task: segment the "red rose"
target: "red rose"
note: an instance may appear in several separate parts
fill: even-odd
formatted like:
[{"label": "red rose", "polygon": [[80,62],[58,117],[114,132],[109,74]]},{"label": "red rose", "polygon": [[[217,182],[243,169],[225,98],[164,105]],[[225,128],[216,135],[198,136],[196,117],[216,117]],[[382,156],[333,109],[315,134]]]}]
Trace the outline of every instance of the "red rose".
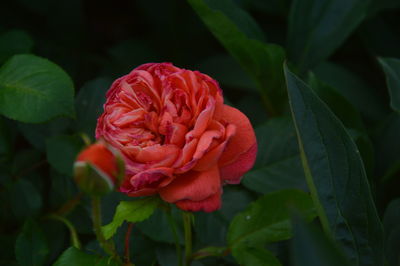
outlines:
[{"label": "red rose", "polygon": [[175,204],[182,210],[211,212],[220,208],[221,202],[222,185],[226,183],[238,184],[243,174],[253,167],[257,151],[257,146],[254,131],[247,117],[238,110],[223,103],[222,92],[217,82],[208,76],[197,71],[191,71],[178,68],[169,63],[148,63],[140,66],[127,75],[115,81],[108,92],[103,114],[99,117],[95,137],[101,138],[122,152],[126,163],[126,175],[119,191],[135,197],[159,194],[163,200]]}]

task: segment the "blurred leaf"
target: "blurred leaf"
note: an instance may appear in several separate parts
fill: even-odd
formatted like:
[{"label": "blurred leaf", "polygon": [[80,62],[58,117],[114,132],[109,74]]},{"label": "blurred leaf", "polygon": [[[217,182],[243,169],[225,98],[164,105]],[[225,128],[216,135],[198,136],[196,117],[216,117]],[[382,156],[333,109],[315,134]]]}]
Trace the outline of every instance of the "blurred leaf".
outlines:
[{"label": "blurred leaf", "polygon": [[313,70],[319,80],[320,80],[333,88],[344,97],[366,118],[372,121],[379,121],[386,111],[384,105],[385,103],[382,99],[381,95],[378,94],[378,91],[373,88],[366,82],[358,76],[341,66],[330,62],[325,62],[320,64]]},{"label": "blurred leaf", "polygon": [[292,0],[271,0],[267,1],[263,0],[244,0],[245,4],[252,10],[260,12],[264,12],[270,14],[283,16],[287,16],[289,9],[291,1]]},{"label": "blurred leaf", "polygon": [[379,12],[383,11],[387,9],[391,9],[400,7],[400,1],[396,0],[372,0],[369,7],[368,12],[370,16],[371,16]]},{"label": "blurred leaf", "polygon": [[280,46],[271,44],[266,44],[254,39],[242,32],[234,22],[230,18],[228,14],[224,13],[229,8],[223,8],[223,12],[215,6],[217,2],[221,5],[225,4],[230,6],[232,4],[226,0],[220,3],[220,1],[202,0],[187,0],[191,5],[216,38],[218,39],[254,80],[259,88],[264,101],[271,114],[275,114],[285,109],[286,97],[284,90],[284,80],[281,68],[284,58],[284,51]]},{"label": "blurred leaf", "polygon": [[[137,227],[147,236],[153,240],[159,242],[169,243],[173,244],[175,243],[173,233],[170,226],[166,212],[160,208],[157,208],[154,212],[152,216],[148,219],[138,224],[137,223]],[[171,210],[171,214],[174,221],[177,226],[176,227],[177,233],[181,244],[183,244],[183,234],[182,230],[183,226],[181,223],[181,211],[176,208],[172,207]]]},{"label": "blurred leaf", "polygon": [[292,4],[289,18],[288,41],[287,39],[289,57],[293,60],[302,73],[309,69],[328,57],[338,48],[360,23],[366,15],[369,3],[369,0],[322,0],[318,1],[312,0],[294,0]]},{"label": "blurred leaf", "polygon": [[234,255],[240,265],[263,266],[280,266],[281,264],[277,258],[269,251],[265,249],[254,247],[249,247],[241,249],[240,249],[236,251],[236,249]]},{"label": "blurred leaf", "polygon": [[205,0],[204,2],[213,10],[218,11],[225,15],[235,26],[238,30],[246,35],[249,39],[253,39],[263,41],[265,41],[265,36],[261,29],[251,16],[244,10],[239,7],[234,1],[230,0],[223,0],[215,1]]},{"label": "blurred leaf", "polygon": [[306,178],[324,230],[329,236],[338,240],[343,246],[347,255],[355,265],[383,265],[383,233],[381,224],[377,214],[359,151],[341,123],[321,100],[314,94],[310,88],[287,69],[285,69],[288,89],[293,118],[295,122]]},{"label": "blurred leaf", "polygon": [[11,157],[11,154],[14,148],[15,136],[16,133],[13,126],[10,121],[8,121],[4,118],[0,116],[0,164],[2,163]]},{"label": "blurred leaf", "polygon": [[111,238],[116,232],[119,226],[125,221],[135,223],[142,221],[150,217],[158,206],[159,204],[159,199],[156,197],[149,197],[133,201],[121,201],[116,209],[114,217],[112,222],[102,227],[102,230],[105,237],[107,239]]},{"label": "blurred leaf", "polygon": [[236,60],[227,54],[218,54],[218,55],[206,58],[199,65],[199,69],[202,73],[206,73],[213,78],[217,80],[223,90],[226,87],[230,87],[244,91],[252,91],[257,92],[256,85],[243,70],[240,66]]},{"label": "blurred leaf", "polygon": [[[398,22],[397,18],[399,18],[397,14],[394,15],[394,19],[391,20],[386,18],[391,17],[386,14],[381,14],[365,21],[361,26],[359,32],[365,46],[370,53],[374,57],[378,56],[387,57],[393,57],[400,58],[400,50],[398,49],[398,45],[400,42],[400,38]],[[379,0],[376,2],[385,2],[380,0]],[[394,1],[398,2],[397,0]]]},{"label": "blurred leaf", "polygon": [[[197,243],[201,244],[201,247],[208,245],[213,245],[217,246],[226,244],[226,234],[228,226],[228,221],[226,221],[222,215],[218,212],[208,213],[198,212],[194,214],[195,216],[195,221],[194,225],[195,237]],[[170,242],[172,243],[173,238],[170,238]],[[184,244],[183,240],[181,244]]]},{"label": "blurred leaf", "polygon": [[238,214],[232,221],[229,227],[227,238],[229,246],[233,249],[240,249],[246,247],[258,247],[268,243],[289,239],[292,235],[290,221],[290,208],[294,207],[300,211],[308,220],[312,220],[316,216],[314,207],[310,196],[306,193],[299,190],[283,190],[267,194],[250,204],[248,208],[243,212]]},{"label": "blurred leaf", "polygon": [[111,79],[107,78],[99,78],[94,80],[87,82],[80,90],[77,96],[76,101],[76,106],[77,116],[76,127],[79,132],[83,132],[90,136],[92,140],[95,138],[95,130],[97,122],[97,118],[102,114],[103,110],[103,105],[106,100],[106,93],[109,88],[111,83]]},{"label": "blurred leaf", "polygon": [[72,266],[70,265],[79,266],[87,266],[91,265],[100,266],[114,266],[121,265],[110,258],[102,257],[92,254],[88,254],[80,250],[73,247],[70,247],[63,253],[53,265],[54,266]]},{"label": "blurred leaf", "polygon": [[60,118],[53,119],[45,123],[34,124],[22,123],[18,123],[19,130],[23,136],[27,139],[32,146],[44,152],[46,148],[46,139],[53,136],[61,134],[67,129],[71,121],[71,119],[64,117],[58,117]]},{"label": "blurred leaf", "polygon": [[22,174],[27,171],[26,170],[31,168],[40,163],[42,158],[42,154],[37,150],[31,149],[19,149],[18,153],[16,153],[14,159],[13,157],[13,162],[10,168],[12,174],[17,176]]},{"label": "blurred leaf", "polygon": [[33,266],[44,265],[45,260],[48,253],[48,245],[44,236],[41,230],[35,222],[29,219],[25,223],[21,232],[18,237],[16,241],[15,248],[16,257],[18,262],[21,266]]},{"label": "blurred leaf", "polygon": [[386,75],[386,80],[390,95],[391,100],[390,104],[392,109],[395,111],[400,112],[400,61],[399,59],[391,58],[379,58],[379,61]]},{"label": "blurred leaf", "polygon": [[255,128],[258,144],[258,153],[255,168],[246,174],[241,183],[248,188],[259,193],[263,194],[283,189],[294,188],[306,190],[305,178],[302,169],[296,137],[295,130],[291,118],[286,116],[272,119],[262,125]]},{"label": "blurred leaf", "polygon": [[299,219],[295,219],[294,224],[293,222],[294,235],[292,247],[292,258],[295,266],[322,266],[320,265],[329,266],[350,266],[350,265],[341,250],[340,251],[334,242],[330,239],[322,232],[313,227],[311,224],[307,224]]},{"label": "blurred leaf", "polygon": [[68,176],[72,176],[73,168],[73,164],[75,160],[77,155],[82,147],[83,143],[80,137],[76,136],[59,135],[47,139],[46,144],[46,149],[47,159],[50,165],[60,173]]},{"label": "blurred leaf", "polygon": [[384,215],[383,222],[385,231],[386,251],[386,256],[390,266],[398,266],[400,262],[400,255],[398,249],[400,242],[400,198],[391,201],[387,207]]},{"label": "blurred leaf", "polygon": [[45,59],[31,55],[15,55],[0,68],[0,113],[10,118],[24,122],[34,123],[43,122],[55,117],[62,115],[73,117],[74,113],[73,99],[74,91],[72,82],[68,75],[59,67],[53,63]]},{"label": "blurred leaf", "polygon": [[24,53],[29,53],[34,45],[33,41],[29,35],[25,32],[20,30],[10,30],[0,35],[0,65],[2,64],[13,55]]},{"label": "blurred leaf", "polygon": [[55,208],[60,207],[66,202],[77,194],[78,190],[74,182],[73,178],[70,176],[63,175],[53,170],[50,174],[51,185],[49,195],[50,206],[55,209]]},{"label": "blurred leaf", "polygon": [[10,188],[9,191],[9,199],[11,202],[11,207],[12,211],[16,217],[20,220],[26,219],[28,217],[35,216],[39,213],[42,206],[42,200],[41,196],[38,191],[32,183],[27,180],[19,178]]}]

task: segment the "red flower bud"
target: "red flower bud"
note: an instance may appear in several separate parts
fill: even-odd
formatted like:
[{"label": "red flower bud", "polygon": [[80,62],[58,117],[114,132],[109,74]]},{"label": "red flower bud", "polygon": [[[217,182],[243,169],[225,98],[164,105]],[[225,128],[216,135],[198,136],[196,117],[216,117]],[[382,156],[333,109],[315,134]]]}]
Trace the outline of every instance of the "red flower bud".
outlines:
[{"label": "red flower bud", "polygon": [[96,195],[102,195],[111,192],[114,188],[119,186],[120,181],[124,174],[124,161],[117,151],[103,143],[99,142],[85,148],[78,156],[74,165],[74,177],[76,182],[80,188],[82,190],[89,194]]}]

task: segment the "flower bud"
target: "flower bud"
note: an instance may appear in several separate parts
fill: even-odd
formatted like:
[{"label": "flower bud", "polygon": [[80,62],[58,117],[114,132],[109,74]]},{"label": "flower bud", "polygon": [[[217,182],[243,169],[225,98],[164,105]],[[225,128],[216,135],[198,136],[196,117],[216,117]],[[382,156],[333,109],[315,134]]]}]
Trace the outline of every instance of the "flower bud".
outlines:
[{"label": "flower bud", "polygon": [[101,142],[98,142],[87,147],[79,154],[74,164],[74,178],[79,188],[83,191],[91,195],[103,195],[113,191],[115,187],[118,187],[124,175],[124,162],[121,155],[114,149]]}]

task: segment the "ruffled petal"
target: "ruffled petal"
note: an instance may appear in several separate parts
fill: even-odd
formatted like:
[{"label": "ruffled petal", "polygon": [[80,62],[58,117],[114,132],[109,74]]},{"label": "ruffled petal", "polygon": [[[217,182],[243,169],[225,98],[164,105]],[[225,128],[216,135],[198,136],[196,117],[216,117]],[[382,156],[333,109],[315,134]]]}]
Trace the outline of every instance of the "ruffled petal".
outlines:
[{"label": "ruffled petal", "polygon": [[184,174],[180,175],[172,182],[167,186],[160,189],[159,193],[163,200],[172,203],[182,200],[187,199],[195,201],[200,201],[205,199],[209,197],[219,191],[221,186],[220,180],[219,169],[215,166],[209,170],[202,172],[190,171]]},{"label": "ruffled petal", "polygon": [[234,136],[230,140],[228,144],[219,161],[219,165],[222,166],[228,165],[236,161],[241,154],[245,153],[256,144],[256,137],[252,126],[250,122],[246,116],[241,112],[237,109],[224,104],[223,116],[223,120],[227,123],[236,125],[236,132]]},{"label": "ruffled petal", "polygon": [[179,201],[175,203],[177,207],[181,209],[186,211],[197,212],[197,211],[212,212],[217,210],[221,208],[221,199],[222,189],[216,192],[216,193],[205,199],[200,201],[184,200]]}]

